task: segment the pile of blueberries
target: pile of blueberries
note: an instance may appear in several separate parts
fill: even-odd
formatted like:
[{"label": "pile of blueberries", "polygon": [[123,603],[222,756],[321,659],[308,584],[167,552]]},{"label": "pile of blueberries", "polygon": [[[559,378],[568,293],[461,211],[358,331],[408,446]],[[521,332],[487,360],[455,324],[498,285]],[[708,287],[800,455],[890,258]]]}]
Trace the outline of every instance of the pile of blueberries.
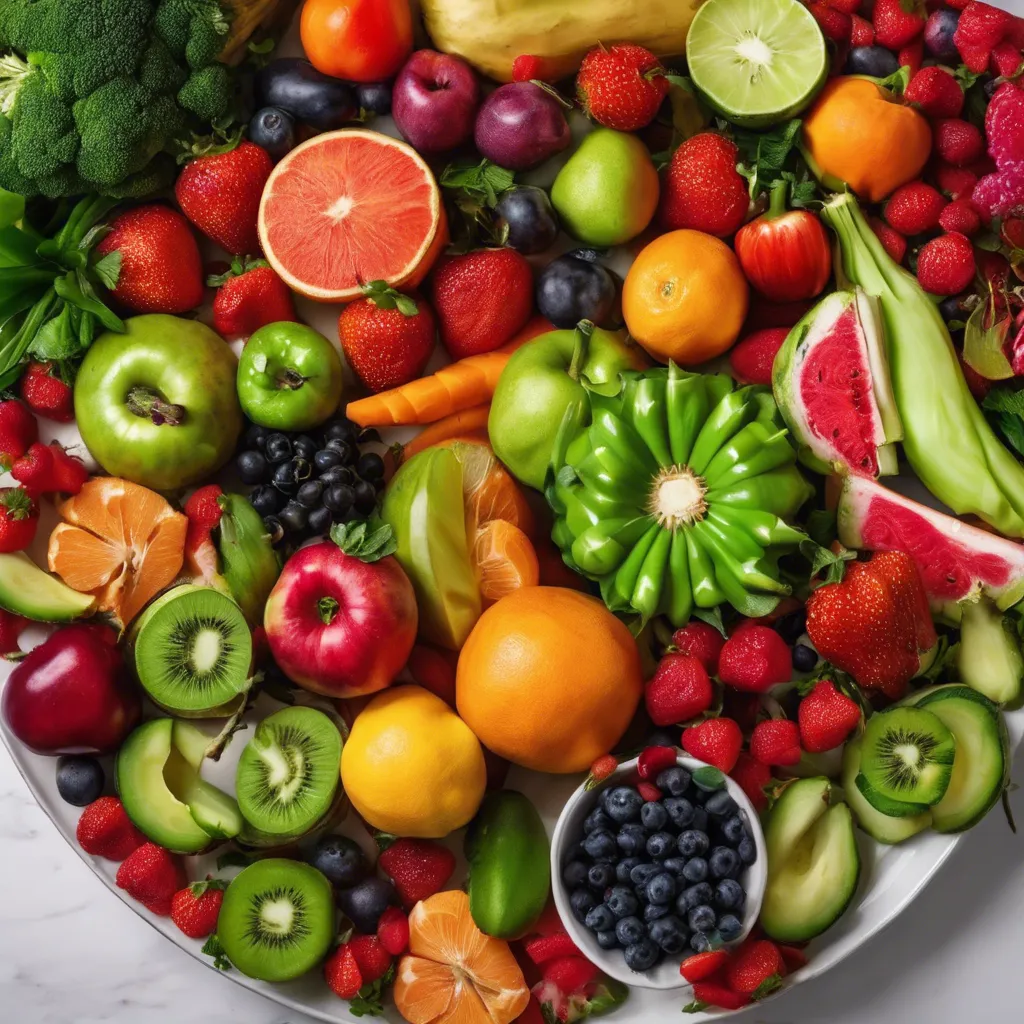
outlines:
[{"label": "pile of blueberries", "polygon": [[236,457],[236,470],[242,482],[254,486],[249,496],[250,503],[262,517],[273,542],[278,545],[287,538],[297,541],[328,532],[332,524],[368,518],[374,511],[384,485],[385,465],[379,453],[361,451],[360,445],[381,441],[377,430],[361,428],[346,419],[340,419],[326,425],[314,434],[285,433],[252,424],[244,434],[241,453]]},{"label": "pile of blueberries", "polygon": [[662,798],[647,802],[635,786],[610,786],[600,793],[596,806],[584,821],[582,840],[569,850],[562,872],[574,916],[595,934],[602,949],[622,948],[627,967],[638,973],[652,969],[664,955],[706,952],[740,937],[746,893],[740,877],[758,856],[746,817],[725,787],[725,777],[715,769],[704,768],[693,774],[680,765],[664,769],[655,779]]}]

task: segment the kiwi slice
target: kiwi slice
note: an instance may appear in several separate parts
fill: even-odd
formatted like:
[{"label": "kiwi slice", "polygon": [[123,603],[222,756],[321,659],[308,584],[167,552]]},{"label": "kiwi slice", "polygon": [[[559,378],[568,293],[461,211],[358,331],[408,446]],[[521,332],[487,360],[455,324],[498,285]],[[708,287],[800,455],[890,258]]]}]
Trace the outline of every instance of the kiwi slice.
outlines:
[{"label": "kiwi slice", "polygon": [[184,585],[169,590],[150,605],[140,618],[133,632],[132,649],[136,676],[153,701],[166,710],[190,717],[226,715],[237,709],[238,701],[247,688],[252,656],[251,632],[239,607],[230,597],[211,587]]},{"label": "kiwi slice", "polygon": [[236,776],[236,795],[243,817],[259,832],[280,836],[302,835],[313,827],[329,810],[340,781],[341,735],[329,716],[313,708],[296,706],[276,712],[260,722],[240,758]]},{"label": "kiwi slice", "polygon": [[230,884],[225,892],[218,920],[217,934],[225,953],[236,968],[249,977],[272,982],[286,981],[298,977],[313,968],[328,952],[335,933],[335,910],[331,885],[322,873],[307,864],[282,858],[268,858],[246,867]]},{"label": "kiwi slice", "polygon": [[[875,793],[885,800],[913,806],[912,814],[937,803],[946,792],[952,772],[956,745],[953,735],[936,714],[918,707],[898,707],[874,715],[868,720],[862,748],[861,770],[867,785],[858,787],[874,805],[879,806],[868,794]],[[880,808],[885,813],[892,813],[892,809]]]}]

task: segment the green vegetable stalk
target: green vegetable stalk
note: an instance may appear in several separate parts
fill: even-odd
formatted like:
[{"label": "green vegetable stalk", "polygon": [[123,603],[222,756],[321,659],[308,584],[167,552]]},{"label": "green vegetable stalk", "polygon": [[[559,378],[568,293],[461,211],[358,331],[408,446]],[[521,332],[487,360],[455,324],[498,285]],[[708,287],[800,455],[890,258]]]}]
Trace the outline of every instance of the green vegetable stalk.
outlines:
[{"label": "green vegetable stalk", "polygon": [[996,437],[968,388],[946,327],[937,308],[912,275],[892,261],[864,217],[853,194],[839,194],[826,204],[821,214],[838,236],[840,249],[837,265],[842,277],[878,298],[883,316],[894,396],[904,429],[903,447],[911,467],[932,494],[959,514],[975,514],[1008,536],[1024,537],[1024,469]]}]

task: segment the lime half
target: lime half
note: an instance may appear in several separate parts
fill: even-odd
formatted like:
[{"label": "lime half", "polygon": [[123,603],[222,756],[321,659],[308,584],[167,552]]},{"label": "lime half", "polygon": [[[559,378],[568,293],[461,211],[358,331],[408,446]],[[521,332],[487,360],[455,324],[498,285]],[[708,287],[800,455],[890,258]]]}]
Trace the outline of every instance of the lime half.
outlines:
[{"label": "lime half", "polygon": [[695,86],[715,109],[732,122],[749,128],[763,128],[790,118],[806,106],[822,84],[827,73],[828,59],[824,37],[812,14],[797,0],[707,0],[698,10],[689,29],[686,47],[689,74]]}]

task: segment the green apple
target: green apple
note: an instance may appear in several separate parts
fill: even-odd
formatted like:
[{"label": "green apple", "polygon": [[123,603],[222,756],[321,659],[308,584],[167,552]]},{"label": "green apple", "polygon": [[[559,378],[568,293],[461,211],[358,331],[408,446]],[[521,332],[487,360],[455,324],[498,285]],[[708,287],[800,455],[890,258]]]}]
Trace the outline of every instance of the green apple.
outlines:
[{"label": "green apple", "polygon": [[237,392],[244,412],[253,423],[269,428],[287,431],[301,431],[318,425],[333,415],[341,402],[343,388],[342,365],[339,353],[325,337],[308,326],[292,322],[281,322],[263,326],[251,336],[240,357],[237,378]]},{"label": "green apple", "polygon": [[624,332],[608,332],[583,321],[576,329],[553,331],[533,339],[514,353],[500,377],[493,397],[488,422],[488,432],[494,452],[520,481],[539,490],[543,489],[556,438],[568,410],[578,409],[582,425],[589,421],[584,407],[585,389],[616,393],[619,386],[619,373],[645,366],[642,354],[627,342]]},{"label": "green apple", "polygon": [[84,444],[107,472],[159,490],[172,490],[206,479],[231,457],[243,425],[234,385],[237,361],[229,346],[208,327],[196,321],[156,313],[127,319],[125,333],[105,332],[90,346],[74,383],[75,416]]}]

